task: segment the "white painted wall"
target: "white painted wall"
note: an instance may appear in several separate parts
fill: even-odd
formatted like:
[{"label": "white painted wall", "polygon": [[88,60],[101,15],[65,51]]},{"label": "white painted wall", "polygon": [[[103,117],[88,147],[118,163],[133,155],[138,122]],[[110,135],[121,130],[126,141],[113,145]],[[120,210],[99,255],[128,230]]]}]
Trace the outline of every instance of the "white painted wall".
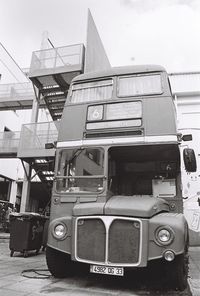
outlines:
[{"label": "white painted wall", "polygon": [[194,149],[196,157],[197,163],[197,172],[188,174],[184,169],[184,165],[182,165],[182,176],[183,196],[188,198],[184,200],[184,214],[188,222],[190,231],[190,245],[200,245],[200,207],[198,203],[198,199],[200,196],[200,73],[193,73],[181,75],[173,76],[172,83],[172,89],[176,94],[178,106],[177,114],[178,118],[178,125],[179,131],[183,134],[193,134],[193,140],[182,144],[183,148],[188,147]]},{"label": "white painted wall", "polygon": [[184,214],[188,222],[190,230],[190,239],[191,245],[200,245],[200,207],[198,201],[200,197],[200,128],[195,129],[191,129],[181,130],[184,134],[193,134],[193,140],[188,142],[183,143],[190,148],[194,149],[196,157],[197,163],[197,171],[194,173],[189,173],[191,174],[186,173],[184,169],[183,170],[182,178],[183,188],[183,196],[188,198],[184,200]]}]

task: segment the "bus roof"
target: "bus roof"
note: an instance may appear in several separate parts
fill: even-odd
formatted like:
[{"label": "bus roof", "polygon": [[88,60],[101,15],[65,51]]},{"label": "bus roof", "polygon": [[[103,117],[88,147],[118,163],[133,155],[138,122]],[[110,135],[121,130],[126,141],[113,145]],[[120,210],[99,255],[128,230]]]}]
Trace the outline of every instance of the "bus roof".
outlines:
[{"label": "bus roof", "polygon": [[131,74],[159,72],[166,72],[165,68],[161,67],[163,66],[155,65],[134,65],[136,66],[131,66],[113,67],[106,70],[90,72],[76,76],[73,80],[73,82],[76,82],[89,79],[93,79],[107,77],[114,76]]}]

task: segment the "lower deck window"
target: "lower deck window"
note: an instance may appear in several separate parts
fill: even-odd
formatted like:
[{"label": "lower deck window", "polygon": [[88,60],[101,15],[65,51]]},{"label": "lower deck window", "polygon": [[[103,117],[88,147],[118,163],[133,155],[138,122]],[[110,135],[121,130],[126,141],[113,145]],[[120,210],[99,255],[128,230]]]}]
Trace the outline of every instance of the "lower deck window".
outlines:
[{"label": "lower deck window", "polygon": [[177,145],[169,145],[149,145],[126,147],[113,147],[109,149],[109,188],[112,193],[116,195],[156,195],[161,197],[163,192],[164,195],[175,195],[176,193],[174,188],[175,184],[175,180],[179,172],[179,151]]}]

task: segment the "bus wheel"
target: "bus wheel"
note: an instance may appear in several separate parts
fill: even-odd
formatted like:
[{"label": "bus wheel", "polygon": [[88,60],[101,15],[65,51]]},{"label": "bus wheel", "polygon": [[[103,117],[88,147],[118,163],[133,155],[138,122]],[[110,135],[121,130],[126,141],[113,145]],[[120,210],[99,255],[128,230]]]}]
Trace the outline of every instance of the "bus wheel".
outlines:
[{"label": "bus wheel", "polygon": [[188,255],[186,254],[182,254],[177,256],[176,257],[172,262],[165,262],[167,263],[166,268],[167,266],[167,277],[172,288],[175,289],[182,291],[187,288],[188,269]]},{"label": "bus wheel", "polygon": [[57,278],[64,278],[68,276],[72,273],[72,262],[70,257],[71,256],[64,253],[49,247],[46,247],[46,260],[48,268],[52,275]]}]

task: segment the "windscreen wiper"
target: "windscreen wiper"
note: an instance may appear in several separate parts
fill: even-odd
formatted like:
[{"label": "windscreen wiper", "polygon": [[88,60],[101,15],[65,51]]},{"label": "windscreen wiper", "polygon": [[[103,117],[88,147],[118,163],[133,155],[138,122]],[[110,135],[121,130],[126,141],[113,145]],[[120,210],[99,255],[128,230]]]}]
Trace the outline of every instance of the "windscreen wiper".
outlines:
[{"label": "windscreen wiper", "polygon": [[64,170],[68,164],[69,164],[81,154],[84,149],[85,148],[79,147],[81,148],[76,149],[72,156],[67,162],[67,159],[63,168]]}]

